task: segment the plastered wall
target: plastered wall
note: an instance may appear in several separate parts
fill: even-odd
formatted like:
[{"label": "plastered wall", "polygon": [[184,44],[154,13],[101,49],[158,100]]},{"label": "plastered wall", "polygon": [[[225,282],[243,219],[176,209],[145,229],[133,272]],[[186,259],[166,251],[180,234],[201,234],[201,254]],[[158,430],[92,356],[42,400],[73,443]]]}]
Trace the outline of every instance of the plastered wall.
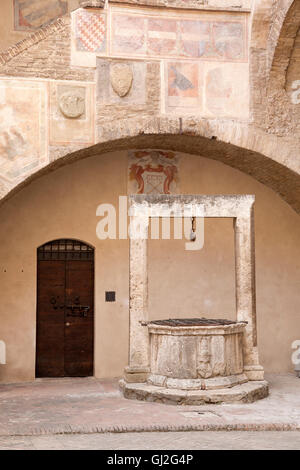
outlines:
[{"label": "plastered wall", "polygon": [[[120,376],[127,362],[128,352],[128,240],[99,240],[96,236],[96,207],[102,203],[118,204],[118,196],[128,194],[128,152],[119,152],[89,158],[71,164],[38,179],[19,192],[0,208],[0,273],[1,319],[0,336],[7,344],[7,364],[0,367],[0,382],[13,382],[33,379],[35,367],[36,307],[36,248],[47,241],[62,237],[77,238],[93,245],[95,249],[95,373],[97,377]],[[261,362],[267,372],[292,372],[291,355],[291,342],[299,338],[300,325],[299,310],[300,250],[299,246],[300,222],[294,211],[273,192],[250,177],[221,163],[201,157],[178,154],[178,190],[182,193],[223,194],[255,194],[258,338]],[[235,301],[234,292],[234,261],[232,220],[215,219],[205,222],[205,242],[203,250],[189,253],[184,250],[184,241],[149,241],[149,310],[151,318],[204,316],[234,318]],[[105,290],[116,290],[116,303],[105,303]]]}]

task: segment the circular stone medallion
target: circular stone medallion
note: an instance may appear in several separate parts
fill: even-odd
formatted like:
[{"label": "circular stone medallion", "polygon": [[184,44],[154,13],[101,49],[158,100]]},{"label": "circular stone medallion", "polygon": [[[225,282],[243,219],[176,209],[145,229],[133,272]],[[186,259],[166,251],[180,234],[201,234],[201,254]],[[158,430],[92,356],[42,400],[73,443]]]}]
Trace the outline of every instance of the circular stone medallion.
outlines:
[{"label": "circular stone medallion", "polygon": [[59,107],[64,116],[68,118],[78,118],[84,113],[85,109],[85,99],[76,92],[66,92],[60,96],[59,101]]}]

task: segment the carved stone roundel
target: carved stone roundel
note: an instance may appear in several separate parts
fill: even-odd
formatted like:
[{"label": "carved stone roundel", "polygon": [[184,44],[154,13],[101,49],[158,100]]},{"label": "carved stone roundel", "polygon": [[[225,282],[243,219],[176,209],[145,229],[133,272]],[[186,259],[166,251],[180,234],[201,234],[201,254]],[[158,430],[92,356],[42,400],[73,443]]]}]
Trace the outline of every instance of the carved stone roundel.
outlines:
[{"label": "carved stone roundel", "polygon": [[129,92],[131,88],[133,80],[133,75],[132,70],[130,66],[126,64],[116,64],[111,67],[110,74],[111,84],[114,91],[121,97],[125,97]]},{"label": "carved stone roundel", "polygon": [[59,106],[62,113],[68,118],[78,118],[84,113],[85,109],[85,99],[76,92],[66,92],[60,96],[59,101]]}]

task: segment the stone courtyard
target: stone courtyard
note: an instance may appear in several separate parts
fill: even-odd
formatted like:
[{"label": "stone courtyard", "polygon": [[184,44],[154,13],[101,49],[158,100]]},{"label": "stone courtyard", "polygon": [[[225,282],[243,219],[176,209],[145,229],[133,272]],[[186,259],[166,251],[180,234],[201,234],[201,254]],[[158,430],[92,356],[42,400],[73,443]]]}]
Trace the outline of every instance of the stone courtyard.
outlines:
[{"label": "stone courtyard", "polygon": [[205,431],[300,431],[300,380],[292,375],[273,375],[267,376],[270,386],[270,396],[254,403],[193,406],[179,406],[160,403],[128,400],[123,397],[118,388],[118,380],[101,380],[93,378],[41,379],[32,383],[0,385],[0,430],[1,446],[5,441],[5,437],[53,435],[59,435],[111,433],[116,434],[128,432],[135,433],[165,431],[163,432]]}]

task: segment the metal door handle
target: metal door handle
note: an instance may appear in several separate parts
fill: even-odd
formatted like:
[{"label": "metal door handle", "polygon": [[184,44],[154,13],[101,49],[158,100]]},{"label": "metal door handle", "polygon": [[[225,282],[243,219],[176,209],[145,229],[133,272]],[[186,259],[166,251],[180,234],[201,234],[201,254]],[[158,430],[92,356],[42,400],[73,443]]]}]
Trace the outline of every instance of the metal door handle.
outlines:
[{"label": "metal door handle", "polygon": [[87,317],[88,313],[90,309],[90,306],[85,306],[74,304],[70,304],[72,305],[66,305],[66,309],[72,310],[71,311],[71,313],[67,313],[67,316],[78,317]]}]

